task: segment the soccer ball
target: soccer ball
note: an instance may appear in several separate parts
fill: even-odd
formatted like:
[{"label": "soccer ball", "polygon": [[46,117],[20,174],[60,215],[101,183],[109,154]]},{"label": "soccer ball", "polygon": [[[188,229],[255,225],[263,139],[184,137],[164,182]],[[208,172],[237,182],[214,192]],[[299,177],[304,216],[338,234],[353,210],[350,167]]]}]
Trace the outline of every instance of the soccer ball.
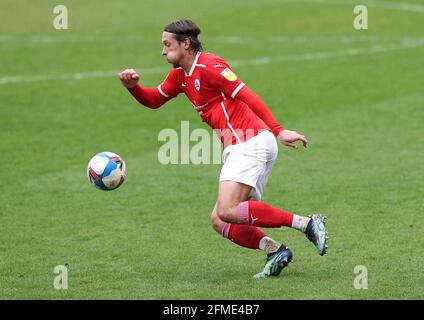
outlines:
[{"label": "soccer ball", "polygon": [[88,179],[93,185],[102,190],[113,190],[119,187],[124,182],[125,178],[126,169],[124,160],[118,155],[114,153],[110,152],[103,152],[96,155],[89,161],[87,169],[87,175]]}]

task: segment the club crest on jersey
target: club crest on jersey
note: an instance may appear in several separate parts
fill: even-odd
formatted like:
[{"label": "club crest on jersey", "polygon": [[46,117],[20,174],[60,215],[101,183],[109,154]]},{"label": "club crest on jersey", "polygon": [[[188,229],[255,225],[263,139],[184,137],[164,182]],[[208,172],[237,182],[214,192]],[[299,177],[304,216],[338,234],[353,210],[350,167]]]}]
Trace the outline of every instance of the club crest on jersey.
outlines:
[{"label": "club crest on jersey", "polygon": [[237,76],[228,68],[224,69],[221,73],[221,75],[223,75],[227,80],[231,81],[235,81],[237,78]]},{"label": "club crest on jersey", "polygon": [[195,88],[198,92],[200,89],[200,80],[199,79],[195,79],[194,83],[195,87]]}]

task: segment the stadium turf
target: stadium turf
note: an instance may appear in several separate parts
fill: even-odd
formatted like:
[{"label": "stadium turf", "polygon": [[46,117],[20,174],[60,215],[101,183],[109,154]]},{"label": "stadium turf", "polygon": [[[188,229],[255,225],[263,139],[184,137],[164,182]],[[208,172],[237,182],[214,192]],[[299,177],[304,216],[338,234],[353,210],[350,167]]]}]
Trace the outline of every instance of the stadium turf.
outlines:
[{"label": "stadium turf", "polygon": [[[60,2],[69,8],[69,30],[54,30],[53,23],[55,1],[5,1],[0,3],[0,150],[2,159],[0,201],[0,299],[384,299],[424,299],[423,217],[424,117],[424,1],[361,1],[369,8],[369,30],[357,31],[352,26],[354,1],[184,1],[175,6],[174,1]],[[158,110],[150,110],[137,104],[121,85],[115,74],[120,70],[133,67],[140,71],[142,85],[154,86],[162,81],[169,66],[161,55],[161,33],[165,24],[182,17],[191,18],[200,26],[204,48],[229,60],[239,77],[261,96],[284,126],[307,135],[310,144],[308,149],[293,150],[280,146],[280,153],[264,195],[263,201],[304,215],[320,211],[328,215],[329,252],[322,258],[300,232],[288,229],[267,229],[268,234],[288,245],[294,253],[294,262],[275,279],[252,279],[264,263],[264,253],[239,247],[212,231],[209,217],[215,202],[220,165],[161,165],[156,157],[159,148],[158,133],[165,128],[180,130],[180,121],[189,121],[191,129],[206,128],[183,94]],[[102,151],[112,151],[122,156],[127,164],[127,179],[121,188],[112,192],[103,192],[90,185],[86,177],[86,166],[91,156]],[[69,269],[67,290],[56,290],[53,286],[55,265],[66,265]],[[355,269],[360,264],[368,270],[368,290],[354,289]]]}]

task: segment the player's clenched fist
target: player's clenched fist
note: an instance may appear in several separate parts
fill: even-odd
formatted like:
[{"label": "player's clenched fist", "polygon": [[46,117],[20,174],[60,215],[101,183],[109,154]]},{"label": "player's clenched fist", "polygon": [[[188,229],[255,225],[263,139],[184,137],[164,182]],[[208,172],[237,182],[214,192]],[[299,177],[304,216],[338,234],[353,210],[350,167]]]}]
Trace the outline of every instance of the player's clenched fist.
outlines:
[{"label": "player's clenched fist", "polygon": [[119,73],[119,77],[123,85],[127,88],[133,88],[136,86],[139,79],[139,74],[133,69],[127,69]]}]

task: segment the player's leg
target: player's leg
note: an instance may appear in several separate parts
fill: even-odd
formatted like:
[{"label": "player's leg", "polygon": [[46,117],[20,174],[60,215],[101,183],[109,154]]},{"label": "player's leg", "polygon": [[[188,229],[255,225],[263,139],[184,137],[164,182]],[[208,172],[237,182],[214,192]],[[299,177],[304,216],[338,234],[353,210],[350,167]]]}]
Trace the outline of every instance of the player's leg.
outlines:
[{"label": "player's leg", "polygon": [[[284,267],[288,265],[292,259],[293,256],[289,248],[284,245],[279,243],[267,236],[258,228],[254,226],[230,223],[222,221],[217,214],[218,202],[217,202],[211,216],[214,229],[225,237],[242,246],[254,249],[261,249],[267,252],[267,257],[266,262],[261,272],[254,276],[258,278],[264,278],[272,276],[278,276]],[[253,187],[237,182],[232,181],[231,188],[228,188],[227,199],[232,203],[238,203],[249,198]]]},{"label": "player's leg", "polygon": [[283,226],[290,227],[304,231],[310,219],[310,218],[296,215],[293,213],[270,205],[270,204],[260,201],[246,200],[242,200],[239,195],[246,187],[249,191],[252,187],[233,181],[220,181],[219,186],[217,208],[218,217],[225,222],[238,224],[249,225],[260,227],[281,227]]},{"label": "player's leg", "polygon": [[237,244],[243,247],[253,249],[259,249],[264,251],[268,254],[276,252],[281,246],[281,244],[269,237],[257,227],[245,225],[233,224],[222,221],[218,216],[216,208],[218,208],[216,204],[211,214],[211,220],[212,226],[216,232],[220,234],[224,237]]},{"label": "player's leg", "polygon": [[298,230],[304,233],[308,239],[314,243],[320,255],[326,254],[328,236],[324,226],[325,222],[325,217],[318,214],[313,215],[310,217],[301,216],[261,201],[248,200],[237,202],[235,195],[239,192],[238,187],[239,182],[229,181],[221,181],[219,185],[217,212],[218,216],[222,221],[233,224],[237,224],[261,227],[290,227]]}]

